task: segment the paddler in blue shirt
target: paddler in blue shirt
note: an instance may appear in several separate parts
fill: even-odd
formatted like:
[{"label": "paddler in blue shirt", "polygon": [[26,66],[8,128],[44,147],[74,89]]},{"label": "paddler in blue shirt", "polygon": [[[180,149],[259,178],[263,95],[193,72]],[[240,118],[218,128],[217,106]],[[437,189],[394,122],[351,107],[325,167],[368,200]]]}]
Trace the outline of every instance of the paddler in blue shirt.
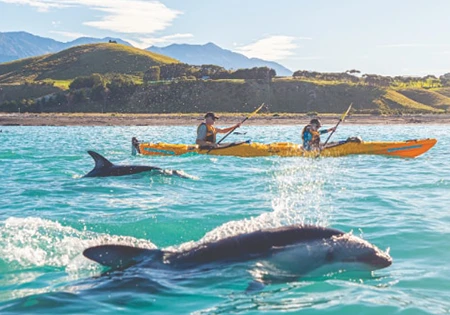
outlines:
[{"label": "paddler in blue shirt", "polygon": [[330,132],[335,130],[335,127],[327,129],[319,130],[319,129],[322,125],[321,126],[321,121],[315,118],[310,121],[310,123],[303,128],[302,133],[303,146],[304,150],[310,151],[315,150],[319,150],[320,148],[320,135],[323,134]]},{"label": "paddler in blue shirt", "polygon": [[241,122],[235,125],[224,129],[214,127],[214,122],[220,118],[213,113],[209,112],[204,115],[205,121],[200,124],[197,129],[197,135],[196,144],[206,147],[217,147],[216,140],[216,133],[227,133],[241,126]]}]

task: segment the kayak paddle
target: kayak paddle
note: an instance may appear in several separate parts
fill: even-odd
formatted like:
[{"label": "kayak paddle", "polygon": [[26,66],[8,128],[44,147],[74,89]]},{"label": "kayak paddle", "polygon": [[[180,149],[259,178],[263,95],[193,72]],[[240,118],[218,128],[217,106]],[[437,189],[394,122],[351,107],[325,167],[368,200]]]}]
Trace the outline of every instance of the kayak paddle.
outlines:
[{"label": "kayak paddle", "polygon": [[[352,104],[354,103],[351,103],[345,113],[341,116],[340,120],[339,120],[334,128],[334,129],[330,134],[323,145],[322,144],[322,148],[326,148],[325,147],[331,137],[334,133],[341,122],[345,119],[352,107]],[[318,153],[317,157],[321,155],[320,154],[321,150],[319,150],[319,155]]]},{"label": "kayak paddle", "polygon": [[[241,125],[243,123],[250,118],[255,115],[258,111],[263,108],[265,104],[263,102],[260,107],[258,107],[255,111],[250,114],[244,119],[241,121]],[[230,131],[221,139],[216,143],[219,144],[233,132],[233,131],[238,128],[236,127]],[[206,153],[208,153],[214,148],[212,148]]]}]

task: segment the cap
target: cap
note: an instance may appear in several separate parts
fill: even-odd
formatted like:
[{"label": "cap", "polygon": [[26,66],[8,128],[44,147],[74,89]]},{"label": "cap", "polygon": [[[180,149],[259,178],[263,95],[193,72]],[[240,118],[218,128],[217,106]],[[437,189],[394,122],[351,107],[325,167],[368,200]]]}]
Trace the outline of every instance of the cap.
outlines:
[{"label": "cap", "polygon": [[219,119],[219,117],[214,114],[215,113],[209,112],[205,114],[204,118],[210,117],[214,119],[215,120]]},{"label": "cap", "polygon": [[321,121],[319,119],[315,118],[311,120],[310,123],[311,124],[316,124],[319,128],[321,125]]}]

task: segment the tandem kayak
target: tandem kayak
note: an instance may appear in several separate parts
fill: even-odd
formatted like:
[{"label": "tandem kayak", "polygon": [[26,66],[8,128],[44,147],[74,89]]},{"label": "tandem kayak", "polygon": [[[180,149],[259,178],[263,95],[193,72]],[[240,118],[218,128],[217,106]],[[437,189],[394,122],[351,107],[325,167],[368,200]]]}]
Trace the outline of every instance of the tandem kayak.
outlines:
[{"label": "tandem kayak", "polygon": [[[215,155],[247,157],[279,156],[286,157],[318,157],[319,151],[305,151],[300,144],[285,142],[279,142],[267,144],[250,142],[250,141],[230,143],[221,145],[217,148],[203,148],[196,145],[142,142],[133,137],[132,142],[133,154],[139,153],[143,155],[164,156],[170,156],[187,154],[191,153]],[[420,139],[401,141],[382,142],[380,141],[363,141],[358,138],[350,138],[346,140],[328,144],[320,153],[320,157],[336,157],[361,154],[372,155],[381,155],[408,158],[414,158],[426,152],[436,144],[437,139]]]}]

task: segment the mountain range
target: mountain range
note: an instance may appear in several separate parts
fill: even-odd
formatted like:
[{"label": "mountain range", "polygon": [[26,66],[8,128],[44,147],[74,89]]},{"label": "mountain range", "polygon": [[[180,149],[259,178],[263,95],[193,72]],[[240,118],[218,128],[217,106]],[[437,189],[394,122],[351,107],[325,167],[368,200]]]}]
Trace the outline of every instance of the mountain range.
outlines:
[{"label": "mountain range", "polygon": [[147,50],[174,58],[188,64],[194,65],[211,64],[221,66],[226,69],[234,69],[260,67],[266,66],[275,70],[278,76],[292,76],[292,71],[277,63],[256,58],[249,58],[241,54],[224,49],[212,43],[208,43],[203,45],[174,44],[164,47],[150,46]]},{"label": "mountain range", "polygon": [[0,63],[5,62],[52,53],[55,53],[79,45],[106,42],[112,40],[125,45],[131,46],[131,44],[120,39],[112,38],[108,37],[101,39],[86,37],[82,37],[66,43],[61,42],[48,38],[38,36],[25,32],[0,32]]},{"label": "mountain range", "polygon": [[[277,75],[284,76],[292,75],[292,71],[277,63],[256,58],[249,58],[241,54],[224,49],[212,43],[202,45],[174,44],[164,47],[151,46],[145,50],[169,56],[178,60],[184,63],[195,65],[208,64],[212,64],[224,67],[226,69],[234,69],[260,67],[266,66],[275,70]],[[101,39],[88,37],[82,37],[66,43],[57,41],[53,39],[38,36],[25,32],[0,32],[0,63],[57,52],[79,45],[113,41],[129,46],[133,45],[123,40],[116,38],[106,37]]]}]

